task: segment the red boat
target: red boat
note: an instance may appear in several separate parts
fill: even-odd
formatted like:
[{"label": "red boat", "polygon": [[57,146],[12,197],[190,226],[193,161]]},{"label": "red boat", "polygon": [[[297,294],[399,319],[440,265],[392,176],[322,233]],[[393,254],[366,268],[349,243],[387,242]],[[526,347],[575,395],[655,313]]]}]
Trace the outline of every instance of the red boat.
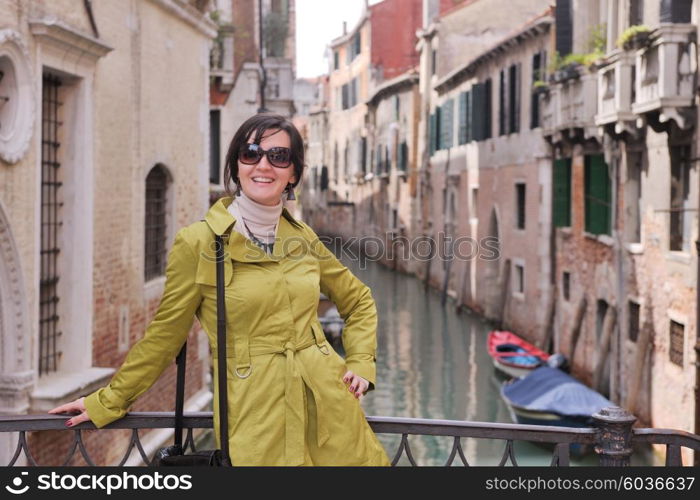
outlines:
[{"label": "red boat", "polygon": [[536,368],[546,363],[550,355],[542,351],[533,345],[511,332],[494,330],[488,333],[487,345],[489,354],[493,358],[494,365],[497,369],[514,378],[518,378],[526,375]]}]

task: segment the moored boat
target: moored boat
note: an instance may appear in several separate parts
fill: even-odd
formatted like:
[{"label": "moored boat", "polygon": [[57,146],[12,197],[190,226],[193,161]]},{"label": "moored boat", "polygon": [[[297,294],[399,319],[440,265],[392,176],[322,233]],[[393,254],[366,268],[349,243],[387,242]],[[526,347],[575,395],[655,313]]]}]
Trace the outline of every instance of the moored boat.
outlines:
[{"label": "moored boat", "polygon": [[536,368],[547,363],[550,355],[541,350],[513,333],[508,331],[493,330],[489,333],[487,341],[488,352],[492,359],[495,367],[500,371],[511,377],[517,378],[522,377],[530,373]]},{"label": "moored boat", "polygon": [[570,427],[587,427],[593,424],[592,415],[604,408],[615,405],[602,395],[574,378],[558,369],[547,366],[537,368],[525,377],[505,382],[501,389],[501,395],[511,411],[514,420],[518,423],[540,425],[550,425]]}]

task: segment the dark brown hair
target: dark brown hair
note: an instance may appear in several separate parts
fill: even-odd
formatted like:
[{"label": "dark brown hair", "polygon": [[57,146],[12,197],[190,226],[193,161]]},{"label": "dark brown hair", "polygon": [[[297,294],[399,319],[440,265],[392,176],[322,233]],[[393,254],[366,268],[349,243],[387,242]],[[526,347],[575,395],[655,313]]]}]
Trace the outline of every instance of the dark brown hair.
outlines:
[{"label": "dark brown hair", "polygon": [[304,146],[302,137],[295,126],[283,116],[271,113],[259,113],[248,118],[238,129],[232,139],[226,156],[224,174],[224,183],[227,194],[231,195],[231,181],[239,185],[238,170],[238,153],[252,135],[255,144],[260,144],[266,131],[277,129],[287,132],[290,138],[291,154],[291,159],[296,178],[292,186],[296,187],[302,177],[304,166]]}]

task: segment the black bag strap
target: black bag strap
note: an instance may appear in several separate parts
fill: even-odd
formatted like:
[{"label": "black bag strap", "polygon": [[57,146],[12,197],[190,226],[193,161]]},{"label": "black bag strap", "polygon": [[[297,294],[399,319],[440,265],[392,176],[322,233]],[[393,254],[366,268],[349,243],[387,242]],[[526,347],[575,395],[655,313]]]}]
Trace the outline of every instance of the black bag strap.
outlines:
[{"label": "black bag strap", "polygon": [[[226,313],[224,275],[224,247],[223,240],[220,235],[216,235],[216,271],[217,293],[217,357],[219,397],[219,423],[222,464],[231,465],[229,453],[228,424],[228,415],[226,345]],[[176,391],[175,436],[175,445],[182,447],[182,439],[184,423],[184,393],[187,343],[185,341],[176,359],[177,368]]]},{"label": "black bag strap", "polygon": [[219,409],[219,419],[220,441],[222,457],[222,462],[226,465],[230,465],[228,430],[228,401],[227,397],[228,387],[228,382],[226,358],[226,317],[224,259],[224,246],[222,237],[216,234],[216,258],[217,266],[216,270],[217,292],[217,349]]}]

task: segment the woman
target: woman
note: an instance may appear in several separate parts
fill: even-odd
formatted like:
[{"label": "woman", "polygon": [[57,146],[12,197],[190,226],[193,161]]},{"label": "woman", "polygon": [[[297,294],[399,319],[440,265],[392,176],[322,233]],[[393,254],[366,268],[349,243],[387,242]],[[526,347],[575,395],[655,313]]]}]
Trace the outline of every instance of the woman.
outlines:
[{"label": "woman", "polygon": [[[225,185],[236,182],[236,196],[221,198],[209,211],[204,219],[178,231],[167,262],[165,290],[157,313],[145,332],[144,338],[134,345],[108,386],[74,402],[52,409],[50,413],[81,412],[66,422],[69,427],[90,420],[99,428],[125,415],[129,406],[154,383],[165,368],[169,366],[185,341],[196,314],[213,348],[216,344],[216,272],[213,248],[214,234],[227,235],[225,267],[228,369],[229,432],[230,454],[234,465],[390,465],[387,455],[368,424],[357,398],[374,388],[377,314],[370,289],[341,264],[305,223],[295,220],[283,206],[283,192],[290,198],[303,173],[303,142],[296,128],[280,115],[260,114],[249,118],[237,131],[229,147],[225,169]],[[336,305],[346,324],[342,337],[347,359],[343,360],[326,341],[316,313],[320,291],[327,295]],[[214,363],[215,434],[218,442],[218,389],[216,367]]]}]

